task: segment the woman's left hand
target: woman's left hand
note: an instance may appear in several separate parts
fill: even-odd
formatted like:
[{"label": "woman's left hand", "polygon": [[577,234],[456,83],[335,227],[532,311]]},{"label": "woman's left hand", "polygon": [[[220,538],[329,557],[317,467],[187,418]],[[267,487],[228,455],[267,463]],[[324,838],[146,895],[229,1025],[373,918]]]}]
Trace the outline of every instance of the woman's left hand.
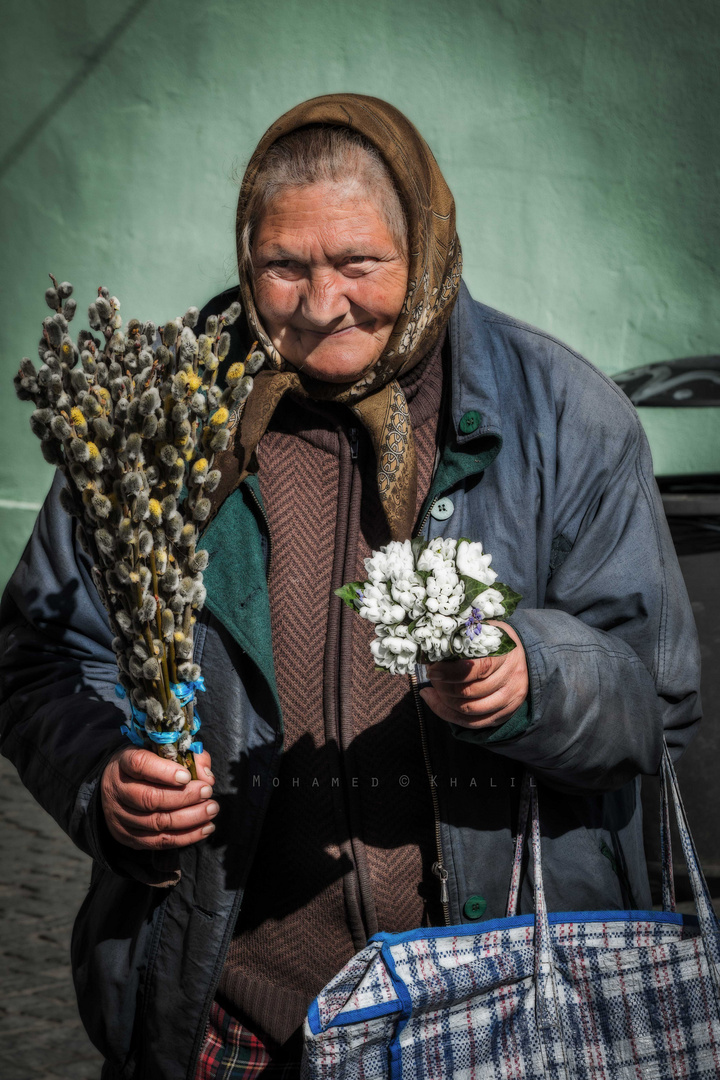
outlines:
[{"label": "woman's left hand", "polygon": [[502,655],[474,660],[464,659],[442,661],[427,666],[427,673],[432,686],[419,691],[430,709],[442,719],[472,729],[497,726],[515,712],[528,696],[528,676],[525,652],[519,637],[509,624],[495,620],[487,620],[505,631],[516,644],[516,648]]}]

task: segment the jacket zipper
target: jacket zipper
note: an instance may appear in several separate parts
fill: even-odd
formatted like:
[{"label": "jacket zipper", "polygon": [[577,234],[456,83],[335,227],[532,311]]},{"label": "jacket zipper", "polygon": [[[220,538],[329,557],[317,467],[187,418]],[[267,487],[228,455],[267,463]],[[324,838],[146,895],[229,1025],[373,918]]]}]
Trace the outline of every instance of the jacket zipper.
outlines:
[{"label": "jacket zipper", "polygon": [[352,427],[349,431],[349,439],[351,456],[351,460],[354,461],[358,460],[359,452],[359,447],[358,430]]},{"label": "jacket zipper", "polygon": [[417,714],[419,719],[422,750],[429,782],[434,814],[435,836],[437,860],[432,867],[432,873],[440,880],[440,899],[443,910],[444,921],[446,926],[450,926],[449,895],[447,885],[449,874],[444,865],[441,836],[440,823],[439,802],[433,779],[428,747],[426,728],[419,691],[417,676],[412,672],[410,678]]},{"label": "jacket zipper", "polygon": [[428,507],[422,520],[419,524],[415,532],[414,536],[417,537],[420,535],[426,523],[431,511],[432,507],[438,499],[434,499]]},{"label": "jacket zipper", "polygon": [[[430,789],[433,806],[437,860],[432,866],[432,872],[440,881],[440,898],[446,927],[450,925],[449,896],[447,885],[449,873],[444,864],[440,825],[439,801],[433,780],[427,737],[426,726],[419,691],[417,675],[413,672],[410,676],[413,695],[420,726],[421,743]],[[416,537],[420,535],[427,521],[435,501],[434,499],[429,505],[415,532]]]}]

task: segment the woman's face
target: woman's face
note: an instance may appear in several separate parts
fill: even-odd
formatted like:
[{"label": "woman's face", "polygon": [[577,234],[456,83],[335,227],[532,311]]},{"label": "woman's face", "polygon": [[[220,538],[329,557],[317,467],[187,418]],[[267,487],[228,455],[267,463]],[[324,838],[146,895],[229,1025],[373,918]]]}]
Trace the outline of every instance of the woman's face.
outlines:
[{"label": "woman's face", "polygon": [[334,184],[320,183],[305,187],[285,189],[268,205],[255,231],[252,252],[255,303],[265,329],[279,353],[295,367],[319,379],[334,382],[354,382],[379,360],[402,308],[407,290],[408,264],[406,256],[398,250],[376,205],[361,188],[349,189]]}]

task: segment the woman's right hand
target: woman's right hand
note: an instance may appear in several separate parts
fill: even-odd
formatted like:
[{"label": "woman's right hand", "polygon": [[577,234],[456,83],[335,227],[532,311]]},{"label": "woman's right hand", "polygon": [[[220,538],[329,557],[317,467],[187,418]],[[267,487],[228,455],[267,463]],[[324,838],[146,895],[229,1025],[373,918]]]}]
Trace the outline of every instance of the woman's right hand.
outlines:
[{"label": "woman's right hand", "polygon": [[114,839],[131,848],[141,850],[155,850],[186,846],[205,838],[215,829],[212,820],[219,810],[218,803],[211,800],[214,777],[210,769],[211,760],[208,751],[195,755],[199,780],[193,781],[188,771],[174,762],[162,758],[149,750],[130,746],[117,751],[105,768],[101,780],[101,802],[108,829]]}]

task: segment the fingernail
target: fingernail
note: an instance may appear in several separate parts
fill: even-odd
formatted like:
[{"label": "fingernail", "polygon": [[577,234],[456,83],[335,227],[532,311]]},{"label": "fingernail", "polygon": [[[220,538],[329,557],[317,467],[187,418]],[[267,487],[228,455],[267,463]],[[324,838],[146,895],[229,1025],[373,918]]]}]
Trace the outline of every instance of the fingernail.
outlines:
[{"label": "fingernail", "polygon": [[213,779],[214,775],[210,768],[205,767],[205,770],[206,776],[211,779]]},{"label": "fingernail", "polygon": [[212,786],[206,785],[201,788],[200,793],[200,797],[203,799],[207,799],[211,797],[212,793]]},{"label": "fingernail", "polygon": [[208,816],[214,816],[219,810],[219,806],[217,802],[208,802],[206,809]]},{"label": "fingernail", "polygon": [[203,827],[201,831],[202,835],[208,835],[212,833],[215,829],[215,825],[211,823]]},{"label": "fingernail", "polygon": [[181,783],[188,783],[191,779],[191,774],[186,770],[178,770],[175,774],[175,778],[176,782]]}]

